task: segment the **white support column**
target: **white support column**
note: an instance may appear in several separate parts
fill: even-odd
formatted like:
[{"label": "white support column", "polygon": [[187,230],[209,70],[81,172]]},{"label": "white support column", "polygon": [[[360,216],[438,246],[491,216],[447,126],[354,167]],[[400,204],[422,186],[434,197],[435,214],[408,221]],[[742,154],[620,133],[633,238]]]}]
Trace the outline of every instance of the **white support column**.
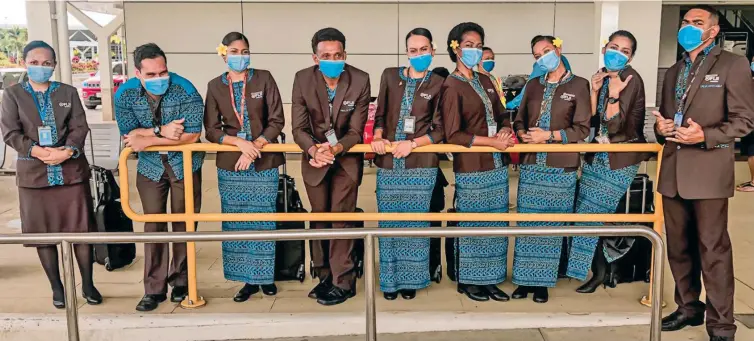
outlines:
[{"label": "white support column", "polygon": [[597,51],[596,55],[598,59],[598,64],[601,69],[604,65],[602,53],[602,49],[611,34],[619,29],[620,3],[617,1],[602,1],[595,4],[595,7],[597,18],[596,22],[599,23],[599,35],[597,45]]},{"label": "white support column", "polygon": [[58,66],[57,66],[61,73],[60,81],[67,84],[72,84],[72,75],[70,51],[70,46],[66,4],[67,6],[67,1],[59,1],[55,3],[56,7],[57,35],[58,47],[57,45],[58,62]]},{"label": "white support column", "polygon": [[[661,23],[665,25],[665,19],[662,14],[663,10],[662,2],[658,0],[653,1],[621,2],[620,7],[620,19],[619,24],[620,28],[631,32],[636,38],[638,42],[638,48],[636,54],[631,62],[632,67],[642,76],[644,82],[647,107],[656,107],[659,60],[662,40]],[[676,20],[672,28],[670,43],[673,49],[676,45],[675,32],[679,21]]]},{"label": "white support column", "polygon": [[124,17],[122,13],[117,15],[110,23],[103,27],[98,24],[75,6],[69,3],[66,9],[95,35],[98,43],[101,98],[102,116],[102,121],[110,121],[114,120],[112,63],[110,55],[110,36],[116,32],[123,25]]}]

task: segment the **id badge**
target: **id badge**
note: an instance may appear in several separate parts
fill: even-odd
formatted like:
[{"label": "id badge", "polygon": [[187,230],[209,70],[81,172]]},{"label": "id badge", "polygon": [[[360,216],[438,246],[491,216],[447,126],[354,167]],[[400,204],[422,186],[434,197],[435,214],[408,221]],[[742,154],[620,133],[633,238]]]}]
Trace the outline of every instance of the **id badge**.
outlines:
[{"label": "id badge", "polygon": [[496,124],[494,125],[489,125],[488,128],[488,137],[495,137],[497,133],[497,126]]},{"label": "id badge", "polygon": [[338,143],[338,139],[333,129],[331,129],[325,133],[325,135],[329,144],[333,147],[337,145]]},{"label": "id badge", "polygon": [[53,145],[52,135],[52,131],[51,127],[47,126],[40,126],[42,127],[38,127],[38,133],[39,145],[44,147]]},{"label": "id badge", "polygon": [[416,118],[414,116],[404,117],[404,127],[403,132],[406,134],[414,134],[415,132],[415,120]]},{"label": "id badge", "polygon": [[597,142],[600,144],[610,144],[610,140],[608,136],[600,135],[596,137]]},{"label": "id badge", "polygon": [[236,136],[241,139],[246,140],[247,134],[244,132],[238,132]]},{"label": "id badge", "polygon": [[676,112],[674,118],[674,124],[676,128],[678,128],[682,126],[683,122],[683,113],[679,112]]}]

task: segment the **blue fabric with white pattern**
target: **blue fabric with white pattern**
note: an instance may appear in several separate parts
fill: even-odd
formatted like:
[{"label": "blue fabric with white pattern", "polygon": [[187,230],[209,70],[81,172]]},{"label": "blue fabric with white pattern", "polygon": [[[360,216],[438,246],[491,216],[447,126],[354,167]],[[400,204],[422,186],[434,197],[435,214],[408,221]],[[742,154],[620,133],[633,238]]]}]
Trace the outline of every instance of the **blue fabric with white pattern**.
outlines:
[{"label": "blue fabric with white pattern", "polygon": [[[427,213],[438,173],[438,168],[423,168],[405,169],[405,158],[393,158],[393,169],[378,169],[377,178],[377,199],[379,212],[394,213]],[[413,290],[425,288],[430,285],[429,268],[429,256],[430,238],[379,238],[380,260],[380,289],[384,292],[396,292],[400,290]],[[402,67],[398,73],[407,84],[402,99],[399,119],[397,123],[395,141],[405,141],[404,119],[411,115],[416,87],[422,79],[405,78]],[[426,221],[380,221],[379,228],[425,228],[431,225]],[[430,76],[428,72],[424,80]]]},{"label": "blue fabric with white pattern", "polygon": [[[638,164],[615,170],[610,169],[608,153],[596,153],[592,164],[583,163],[582,172],[576,204],[576,212],[584,214],[606,214],[615,213],[620,200],[625,194],[638,171]],[[580,280],[585,280],[589,271],[599,238],[595,237],[573,237],[570,242],[569,258],[567,276]],[[578,223],[584,226],[601,226],[605,223],[588,223]],[[609,262],[613,261],[609,255],[605,253]]]},{"label": "blue fabric with white pattern", "polygon": [[[536,164],[525,164],[520,166],[520,178],[518,186],[517,203],[519,213],[572,213],[574,209],[575,193],[577,178],[577,172],[567,172],[562,168],[553,168],[546,165],[547,153],[537,153]],[[515,243],[513,274],[513,282],[518,285],[540,287],[554,287],[557,280],[563,237],[518,237]],[[574,76],[568,75],[564,80],[558,83],[550,83],[545,81],[546,75],[539,79],[546,85],[538,126],[544,130],[549,130],[551,122],[551,105],[558,85],[563,84],[571,80]],[[518,226],[564,226],[564,222],[518,222]],[[565,141],[565,133],[561,130],[561,134]]]},{"label": "blue fabric with white pattern", "polygon": [[[463,284],[478,285],[492,285],[504,282],[507,274],[508,237],[462,237],[457,239],[456,257],[459,261],[457,269],[458,282]],[[507,166],[487,171],[455,174],[457,199],[456,208],[458,213],[509,213],[509,176]],[[458,227],[506,227],[510,224],[505,221],[489,221],[485,222],[460,222]]]},{"label": "blue fabric with white pattern", "polygon": [[[36,97],[36,102],[40,106],[37,108],[42,110],[38,112],[43,123],[43,126],[50,127],[51,131],[52,147],[57,146],[59,142],[59,138],[57,128],[51,97],[52,93],[56,91],[60,85],[58,82],[50,82],[49,87],[47,91],[34,91],[29,82],[24,82],[23,87],[30,95]],[[64,185],[63,171],[61,165],[47,165],[47,181],[49,186],[60,186]]]},{"label": "blue fabric with white pattern", "polygon": [[[278,181],[279,173],[277,168],[270,169],[260,172],[256,171],[253,164],[248,170],[236,172],[218,168],[218,185],[221,201],[221,207],[222,213],[275,213],[278,188]],[[275,241],[227,241],[222,243],[223,270],[226,279],[257,285],[270,284],[274,283],[275,255]],[[242,222],[222,222],[222,231],[253,231],[276,230],[276,223],[271,221],[244,221]]]},{"label": "blue fabric with white pattern", "polygon": [[[250,125],[248,110],[247,105],[241,108],[243,96],[244,81],[238,81],[232,83],[234,100],[235,104],[235,108],[237,112],[242,112],[243,119],[241,132],[246,133],[246,141],[253,141]],[[227,76],[228,74],[226,71],[221,77],[222,81],[225,86],[229,85]],[[250,81],[253,76],[253,69],[247,69],[247,78],[246,82]],[[224,134],[220,138],[218,142],[222,144],[225,136]]]},{"label": "blue fabric with white pattern", "polygon": [[[204,108],[202,97],[190,81],[174,73],[169,73],[170,83],[168,90],[163,96],[161,105],[162,111],[161,126],[179,119],[184,119],[184,133],[198,134],[202,131]],[[138,78],[131,78],[118,88],[114,100],[116,119],[121,135],[126,135],[135,129],[144,128],[154,128],[153,118],[146,92]],[[139,152],[138,159],[137,172],[153,181],[159,181],[166,171],[161,158],[158,152]],[[183,176],[182,153],[178,152],[168,152],[168,162],[177,179],[182,180]],[[192,171],[195,172],[200,169],[205,156],[205,152],[193,152],[192,157]]]}]

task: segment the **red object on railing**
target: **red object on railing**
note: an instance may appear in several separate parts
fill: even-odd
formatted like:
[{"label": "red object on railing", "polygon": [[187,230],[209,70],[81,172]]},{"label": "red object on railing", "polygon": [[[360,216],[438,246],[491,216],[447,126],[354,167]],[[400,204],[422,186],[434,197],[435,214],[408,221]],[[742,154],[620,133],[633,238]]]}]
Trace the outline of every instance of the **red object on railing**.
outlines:
[{"label": "red object on railing", "polygon": [[[519,164],[520,162],[520,153],[509,153],[509,155],[511,159],[511,164]],[[516,135],[514,134],[512,137],[514,144],[518,144],[520,143]]]},{"label": "red object on railing", "polygon": [[[365,127],[363,137],[363,144],[370,144],[374,137],[374,132],[375,116],[377,107],[376,103],[373,102],[369,104],[368,117]],[[365,153],[365,160],[373,160],[376,154],[373,153]]]}]

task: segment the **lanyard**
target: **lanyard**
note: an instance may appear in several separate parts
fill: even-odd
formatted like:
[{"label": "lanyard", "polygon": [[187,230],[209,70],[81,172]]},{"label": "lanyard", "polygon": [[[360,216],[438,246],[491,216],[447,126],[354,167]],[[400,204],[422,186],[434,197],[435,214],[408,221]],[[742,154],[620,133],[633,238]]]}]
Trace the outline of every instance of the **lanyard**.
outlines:
[{"label": "lanyard", "polygon": [[234,94],[233,83],[231,79],[229,74],[227,77],[232,106],[235,115],[240,125],[240,130],[243,131],[244,129],[244,120],[243,114],[245,106],[246,80],[243,81],[242,93],[240,105],[241,110],[240,114],[236,107],[236,103]]},{"label": "lanyard", "polygon": [[[682,113],[685,106],[686,101],[692,85],[698,75],[701,68],[706,60],[707,54],[703,55],[701,60],[695,71],[693,76],[690,82],[688,82],[683,86],[685,87],[683,95],[679,98],[677,98],[677,109],[676,113]],[[684,65],[684,71],[686,71],[686,69],[690,69],[693,65]],[[684,72],[681,72],[679,78],[683,77]]]},{"label": "lanyard", "polygon": [[[405,116],[411,116],[411,114],[413,107],[413,102],[415,97],[415,93],[420,89],[423,84],[425,80],[429,78],[431,72],[427,71],[427,73],[422,77],[421,81],[418,85],[414,90],[414,96],[411,97],[411,100],[409,104],[408,102],[408,112],[407,110],[408,115]],[[404,93],[403,98],[407,98],[408,94],[409,87],[408,84],[410,78],[408,77],[409,73],[407,69],[406,74],[407,72],[406,83],[404,89]]]},{"label": "lanyard", "polygon": [[[32,90],[32,97],[41,120],[44,126],[45,122],[45,116],[46,116],[44,111],[38,100],[36,92],[35,92],[31,86],[31,84],[29,84],[29,86]],[[46,101],[50,101],[52,100],[48,97],[49,95],[51,85],[50,85],[45,92],[44,97]]]},{"label": "lanyard", "polygon": [[[566,71],[561,77],[555,85],[554,89],[552,90],[552,94],[549,98],[546,94],[547,83],[548,83],[546,78],[547,74],[543,76],[545,83],[545,95],[541,103],[540,111],[535,124],[536,127],[540,127],[541,120],[544,113],[547,109],[549,104],[551,111],[551,104],[554,97],[557,91],[557,89],[570,74],[570,71]],[[549,127],[546,128],[549,129]]]}]

